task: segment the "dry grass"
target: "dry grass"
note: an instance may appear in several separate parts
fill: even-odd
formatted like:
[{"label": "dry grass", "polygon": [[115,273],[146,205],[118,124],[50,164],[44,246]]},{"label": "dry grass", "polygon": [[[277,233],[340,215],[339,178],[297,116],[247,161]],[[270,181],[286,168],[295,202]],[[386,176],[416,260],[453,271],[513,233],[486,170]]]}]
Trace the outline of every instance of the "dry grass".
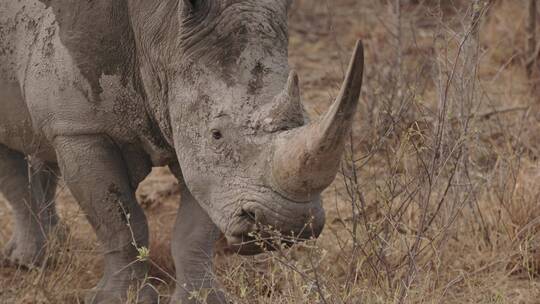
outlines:
[{"label": "dry grass", "polygon": [[[297,0],[291,14],[291,64],[301,75],[304,101],[314,117],[326,109],[337,92],[350,51],[356,39],[362,38],[366,44],[367,68],[362,103],[342,172],[332,187],[324,195],[328,216],[326,230],[319,239],[287,250],[255,257],[216,256],[216,267],[221,283],[237,303],[540,303],[540,165],[540,97],[533,93],[525,72],[526,48],[525,24],[527,11],[525,1],[493,1],[491,6],[479,9],[478,37],[471,22],[468,1],[405,1],[398,17],[392,1],[366,0]],[[96,283],[101,273],[101,261],[95,237],[75,203],[66,191],[59,191],[62,218],[71,229],[71,236],[65,244],[53,247],[48,267],[29,271],[0,267],[0,303],[80,303],[85,291]],[[158,169],[142,186],[138,193],[147,211],[152,231],[151,259],[167,272],[174,273],[167,246],[178,198],[173,179],[166,169]],[[5,244],[10,234],[7,208],[0,208],[0,245]],[[155,269],[153,274],[169,283],[154,282],[166,298],[175,285],[162,273]]]}]

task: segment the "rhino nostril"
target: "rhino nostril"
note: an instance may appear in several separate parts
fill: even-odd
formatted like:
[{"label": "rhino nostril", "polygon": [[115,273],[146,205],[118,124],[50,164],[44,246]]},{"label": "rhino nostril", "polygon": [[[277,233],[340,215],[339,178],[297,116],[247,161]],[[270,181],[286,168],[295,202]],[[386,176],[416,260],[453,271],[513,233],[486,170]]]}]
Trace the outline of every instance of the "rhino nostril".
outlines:
[{"label": "rhino nostril", "polygon": [[256,214],[254,212],[245,210],[246,209],[242,209],[240,214],[239,216],[243,218],[248,219],[250,221],[255,222],[256,220]]}]

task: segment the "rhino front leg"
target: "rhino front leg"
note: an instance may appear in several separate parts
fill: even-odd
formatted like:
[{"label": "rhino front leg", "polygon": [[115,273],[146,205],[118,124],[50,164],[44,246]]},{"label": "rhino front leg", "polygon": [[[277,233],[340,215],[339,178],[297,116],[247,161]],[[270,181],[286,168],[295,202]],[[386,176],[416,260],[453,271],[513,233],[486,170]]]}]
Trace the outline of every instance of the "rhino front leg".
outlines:
[{"label": "rhino front leg", "polygon": [[213,251],[215,242],[220,237],[220,231],[210,219],[206,213],[199,205],[185,185],[183,183],[181,193],[181,203],[176,221],[172,239],[172,251],[176,269],[177,283],[176,290],[171,302],[175,304],[185,304],[206,303],[210,304],[227,303],[223,293],[218,289],[212,267]]},{"label": "rhino front leg", "polygon": [[67,186],[79,203],[95,231],[104,251],[105,257],[104,275],[98,285],[86,298],[86,303],[94,304],[125,303],[126,299],[137,297],[137,303],[157,303],[158,299],[157,295],[147,281],[147,263],[137,259],[138,253],[137,248],[148,247],[148,230],[146,218],[135,197],[134,191],[130,183],[127,167],[117,146],[106,136],[90,136],[57,137],[54,141],[58,162]]}]

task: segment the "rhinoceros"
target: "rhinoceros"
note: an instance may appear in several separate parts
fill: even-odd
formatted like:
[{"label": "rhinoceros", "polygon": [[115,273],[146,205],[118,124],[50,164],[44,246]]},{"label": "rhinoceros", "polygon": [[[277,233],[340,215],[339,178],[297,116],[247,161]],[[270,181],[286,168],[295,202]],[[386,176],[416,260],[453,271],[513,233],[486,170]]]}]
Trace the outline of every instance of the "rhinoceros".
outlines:
[{"label": "rhinoceros", "polygon": [[[317,120],[309,121],[301,101],[298,76],[288,65],[288,13],[291,0],[1,0],[0,5],[0,190],[11,207],[15,224],[13,235],[4,250],[4,258],[17,265],[36,266],[43,261],[45,244],[59,222],[54,200],[57,177],[61,176],[95,231],[105,256],[104,274],[98,285],[87,294],[86,303],[121,303],[136,286],[139,303],[158,303],[157,293],[146,282],[148,263],[139,253],[149,244],[147,221],[134,192],[154,166],[168,166],[179,181],[181,200],[172,238],[172,253],[176,268],[176,290],[172,297],[172,303],[198,303],[192,291],[208,290],[207,303],[225,303],[225,295],[219,289],[211,272],[213,246],[222,233],[230,247],[242,254],[253,254],[320,235],[324,225],[325,216],[320,193],[332,183],[337,173],[359,99],[363,70],[363,47],[358,41],[340,93],[328,111]],[[264,234],[272,240],[262,247],[256,233]],[[278,231],[277,237],[264,227]]]}]

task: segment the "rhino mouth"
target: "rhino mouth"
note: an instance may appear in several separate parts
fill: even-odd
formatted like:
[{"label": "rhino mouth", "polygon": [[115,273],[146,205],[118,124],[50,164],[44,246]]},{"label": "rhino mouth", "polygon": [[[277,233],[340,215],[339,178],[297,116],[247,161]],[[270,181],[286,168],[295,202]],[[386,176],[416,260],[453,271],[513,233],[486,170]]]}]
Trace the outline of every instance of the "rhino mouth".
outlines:
[{"label": "rhino mouth", "polygon": [[274,232],[258,231],[246,235],[236,236],[226,236],[228,249],[232,252],[242,255],[254,255],[266,252],[276,251],[289,248],[296,244],[316,238],[316,236],[307,237],[307,235],[297,236],[290,236],[276,235]]},{"label": "rhino mouth", "polygon": [[[275,213],[267,212],[256,203],[245,204],[236,215],[231,228],[225,235],[227,242],[230,251],[243,255],[251,255],[288,248],[296,244],[317,238],[322,232],[324,225],[324,210],[317,201],[313,204],[319,207],[315,209],[316,213],[310,212],[310,216],[296,214],[289,216],[283,215],[276,217]],[[274,216],[268,216],[269,213]],[[293,217],[297,219],[292,221]]]}]

